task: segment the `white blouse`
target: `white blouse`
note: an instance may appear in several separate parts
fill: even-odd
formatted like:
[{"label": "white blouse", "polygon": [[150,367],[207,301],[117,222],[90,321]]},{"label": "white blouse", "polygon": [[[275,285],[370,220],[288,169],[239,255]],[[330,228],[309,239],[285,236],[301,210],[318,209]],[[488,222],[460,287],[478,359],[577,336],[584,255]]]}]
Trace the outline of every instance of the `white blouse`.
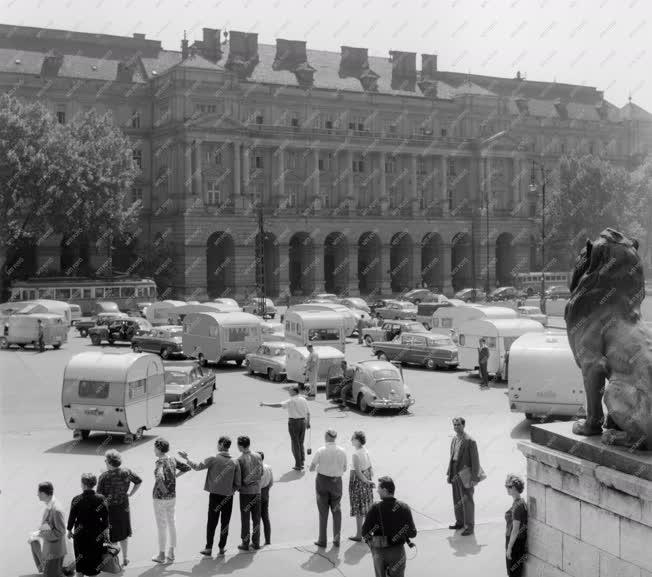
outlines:
[{"label": "white blouse", "polygon": [[[371,462],[369,454],[366,448],[362,447],[363,448],[357,449],[354,453],[354,455],[357,455],[360,465],[360,469],[363,471],[371,467]],[[352,463],[352,470],[356,469],[355,468],[355,462]]]}]

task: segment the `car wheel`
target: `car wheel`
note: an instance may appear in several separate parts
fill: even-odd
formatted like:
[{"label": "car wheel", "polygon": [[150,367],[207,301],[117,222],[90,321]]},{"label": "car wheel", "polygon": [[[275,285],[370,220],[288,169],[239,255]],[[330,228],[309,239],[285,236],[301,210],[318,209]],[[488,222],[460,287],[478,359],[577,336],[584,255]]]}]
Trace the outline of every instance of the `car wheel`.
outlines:
[{"label": "car wheel", "polygon": [[359,410],[364,413],[367,413],[369,410],[369,406],[365,398],[364,394],[361,393],[358,397],[357,405]]},{"label": "car wheel", "polygon": [[207,361],[205,357],[201,352],[198,356],[198,361],[200,365],[200,366],[205,367],[207,366]]},{"label": "car wheel", "polygon": [[427,358],[425,362],[425,367],[430,370],[435,370],[437,367],[437,365],[433,358]]},{"label": "car wheel", "polygon": [[389,359],[387,355],[383,352],[382,351],[378,353],[377,354],[377,359],[383,361],[389,361]]},{"label": "car wheel", "polygon": [[143,436],[144,431],[144,427],[139,427],[141,428],[138,428],[134,436],[134,440],[137,441],[141,440]]},{"label": "car wheel", "polygon": [[61,345],[60,343],[55,343],[57,344],[53,344],[53,348],[56,350],[60,349]]},{"label": "car wheel", "polygon": [[534,420],[534,414],[529,412],[526,412],[525,414],[525,418],[528,420]]},{"label": "car wheel", "polygon": [[137,353],[141,353],[142,351],[142,347],[141,349],[140,345],[134,343],[133,345],[132,343],[132,348],[133,352]]},{"label": "car wheel", "polygon": [[166,347],[165,347],[161,349],[160,354],[161,358],[164,359],[168,359],[170,355],[170,352],[168,348]]},{"label": "car wheel", "polygon": [[86,440],[89,438],[90,434],[90,430],[81,430],[80,433],[81,440]]},{"label": "car wheel", "polygon": [[241,367],[243,363],[243,359],[239,359],[235,361],[236,366]]},{"label": "car wheel", "polygon": [[189,408],[188,413],[189,417],[194,417],[196,413],[197,409],[197,400],[195,399]]},{"label": "car wheel", "polygon": [[5,337],[0,337],[0,349],[8,349],[9,347],[9,343],[7,338]]},{"label": "car wheel", "polygon": [[274,369],[273,368],[269,368],[267,372],[268,379],[271,381],[275,382],[279,381],[278,375]]},{"label": "car wheel", "polygon": [[458,366],[457,364],[453,365],[448,365],[448,369],[451,370],[455,370],[459,367]]},{"label": "car wheel", "polygon": [[100,336],[92,335],[91,336],[91,341],[92,345],[97,346],[99,346],[101,342],[101,339],[98,337]]},{"label": "car wheel", "polygon": [[81,329],[80,328],[79,333],[81,337],[85,337],[88,336],[88,332],[87,329]]},{"label": "car wheel", "polygon": [[371,346],[373,341],[372,337],[370,335],[366,335],[364,338],[364,341],[367,346]]},{"label": "car wheel", "polygon": [[108,344],[112,346],[114,343],[115,342],[114,339],[110,338],[108,340]]},{"label": "car wheel", "polygon": [[214,401],[213,394],[213,392],[211,392],[211,395],[207,398],[206,403],[207,406],[209,406],[213,405]]}]

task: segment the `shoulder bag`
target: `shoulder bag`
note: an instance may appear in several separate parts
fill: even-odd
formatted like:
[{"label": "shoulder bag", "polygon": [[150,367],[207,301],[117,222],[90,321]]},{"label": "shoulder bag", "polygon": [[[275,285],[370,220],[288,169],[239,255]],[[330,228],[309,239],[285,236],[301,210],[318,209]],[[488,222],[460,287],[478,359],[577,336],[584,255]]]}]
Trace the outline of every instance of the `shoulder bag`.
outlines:
[{"label": "shoulder bag", "polygon": [[119,559],[120,548],[109,543],[105,543],[103,548],[102,563],[102,571],[112,574],[118,574],[122,572],[122,568]]},{"label": "shoulder bag", "polygon": [[[387,535],[378,536],[374,535],[371,539],[371,548],[385,548],[389,547],[389,541]],[[381,508],[380,502],[378,506],[378,511],[380,522],[380,526],[383,533],[385,533],[383,524]]]}]

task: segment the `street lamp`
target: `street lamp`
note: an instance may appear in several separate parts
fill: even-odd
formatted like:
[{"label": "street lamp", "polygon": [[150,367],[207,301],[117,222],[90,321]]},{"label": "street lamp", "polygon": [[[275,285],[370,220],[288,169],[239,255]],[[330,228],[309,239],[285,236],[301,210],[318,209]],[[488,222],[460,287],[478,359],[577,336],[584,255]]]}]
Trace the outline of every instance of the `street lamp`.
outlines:
[{"label": "street lamp", "polygon": [[260,297],[259,312],[264,320],[266,313],[266,294],[265,271],[265,257],[264,259],[265,247],[264,214],[263,207],[263,199],[261,193],[261,197],[258,201],[258,208],[257,215],[258,219],[257,260],[257,291]]},{"label": "street lamp", "polygon": [[536,170],[537,166],[541,170],[542,190],[541,228],[541,277],[540,300],[540,306],[541,312],[545,314],[546,310],[545,283],[545,228],[546,186],[546,180],[547,180],[545,167],[543,164],[536,162],[533,158],[532,162],[532,166],[530,188],[530,192],[536,192],[537,188],[536,177]]},{"label": "street lamp", "polygon": [[486,228],[486,266],[485,289],[485,294],[487,298],[490,291],[490,270],[489,268],[490,258],[489,235],[490,237],[489,226],[489,191],[485,183],[486,173],[483,176],[483,198],[485,214]]}]

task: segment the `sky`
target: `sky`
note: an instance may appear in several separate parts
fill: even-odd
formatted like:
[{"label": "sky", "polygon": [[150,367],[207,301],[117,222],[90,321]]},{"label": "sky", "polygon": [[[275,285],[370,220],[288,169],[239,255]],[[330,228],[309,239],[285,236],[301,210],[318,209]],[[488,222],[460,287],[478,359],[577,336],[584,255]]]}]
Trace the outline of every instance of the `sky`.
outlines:
[{"label": "sky", "polygon": [[308,48],[339,52],[342,45],[368,47],[370,55],[389,56],[389,50],[438,54],[438,65],[441,70],[512,77],[519,71],[529,79],[595,86],[604,91],[606,99],[618,106],[626,104],[630,95],[637,104],[652,112],[652,2],[647,0],[85,0],[0,0],[0,19],[1,23],[131,36],[135,31],[162,41],[164,48],[178,50],[185,29],[189,40],[201,39],[202,27],[257,32],[260,43],[275,44],[276,38],[306,40]]}]

